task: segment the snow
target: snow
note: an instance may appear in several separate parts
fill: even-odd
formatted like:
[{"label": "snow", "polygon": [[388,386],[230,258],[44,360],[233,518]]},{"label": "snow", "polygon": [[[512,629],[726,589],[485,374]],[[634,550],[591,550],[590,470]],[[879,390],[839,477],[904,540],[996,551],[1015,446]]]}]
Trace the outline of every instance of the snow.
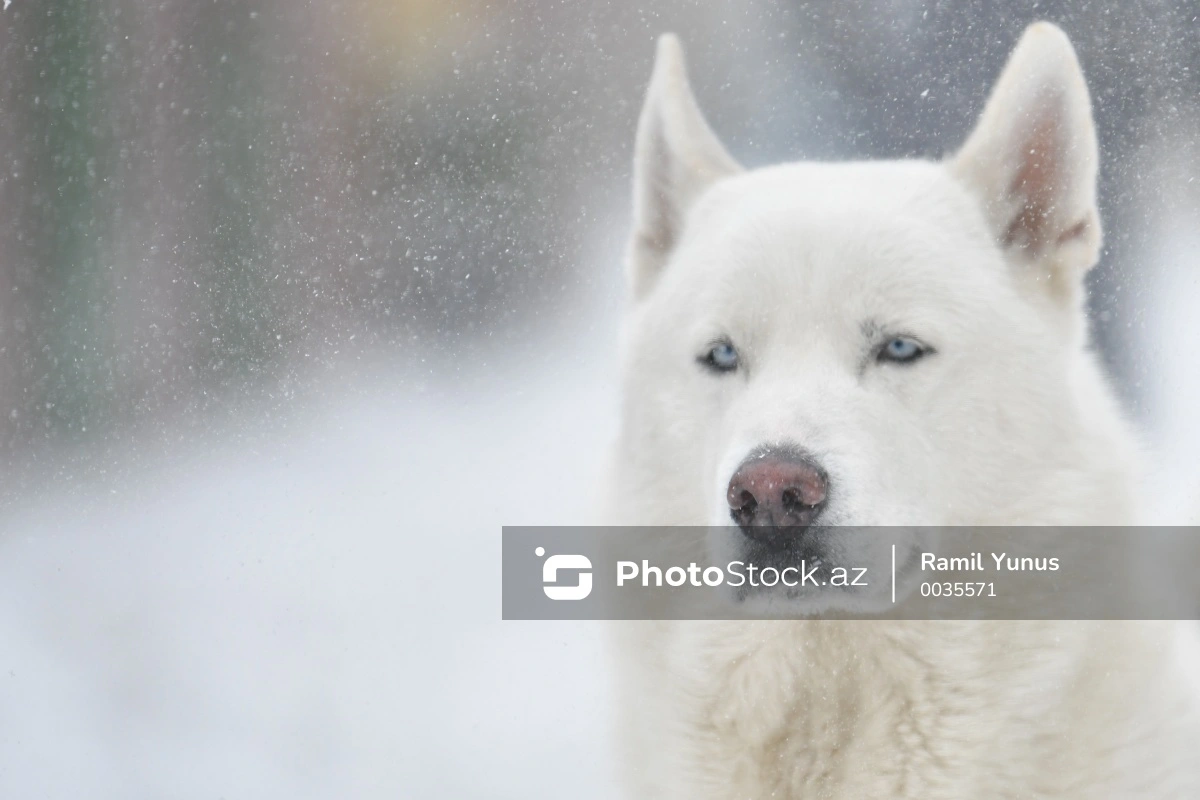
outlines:
[{"label": "snow", "polygon": [[[86,489],[51,491],[0,517],[0,798],[551,798],[608,798],[616,794],[608,735],[610,692],[600,623],[521,623],[500,621],[499,537],[503,524],[575,523],[586,519],[602,453],[615,425],[612,286],[599,291],[606,312],[573,314],[565,335],[546,335],[520,353],[451,368],[452,379],[425,380],[394,366],[368,385],[326,380],[292,422],[268,436],[215,435],[149,459],[136,448],[126,468]],[[1194,454],[1200,433],[1194,412],[1200,381],[1193,369],[1200,242],[1183,221],[1164,229],[1146,327],[1136,334],[1146,351],[1158,354],[1147,395],[1153,423],[1147,432],[1164,468],[1157,490],[1175,510],[1200,507]]]},{"label": "snow", "polygon": [[1152,289],[1154,300],[1146,328],[1139,337],[1141,346],[1152,364],[1151,377],[1145,389],[1149,406],[1153,411],[1153,425],[1149,432],[1152,442],[1153,492],[1161,500],[1154,505],[1153,522],[1164,524],[1200,524],[1200,469],[1195,455],[1200,448],[1200,372],[1195,368],[1197,349],[1200,344],[1200,317],[1195,313],[1200,301],[1200,237],[1194,229],[1194,216],[1179,213],[1164,224],[1154,261],[1163,265]]},{"label": "snow", "polygon": [[[0,519],[0,797],[91,798],[532,798],[561,796],[563,786],[584,800],[615,795],[608,739],[609,690],[601,625],[594,623],[518,623],[499,620],[499,533],[502,524],[574,523],[587,517],[601,456],[614,424],[613,331],[577,330],[539,357],[478,364],[451,383],[417,391],[404,374],[366,386],[326,385],[317,405],[266,441],[225,437],[135,463],[107,485],[37,497]],[[1149,393],[1159,423],[1148,431],[1170,474],[1160,491],[1195,498],[1198,479],[1189,452],[1200,432],[1192,405],[1200,386],[1193,370],[1196,239],[1185,231],[1170,236],[1157,256],[1166,265],[1145,342],[1164,353]]]},{"label": "snow", "polygon": [[[602,626],[590,624],[500,621],[500,526],[584,521],[614,418],[613,320],[628,213],[628,152],[656,35],[672,28],[684,34],[705,110],[737,156],[753,161],[903,156],[953,149],[1023,22],[1010,14],[936,13],[898,2],[893,14],[829,13],[822,4],[733,3],[698,15],[692,5],[575,4],[531,17],[496,4],[362,3],[336,7],[278,2],[248,13],[253,30],[202,4],[97,4],[82,16],[17,3],[5,39],[9,168],[1,230],[0,395],[16,459],[45,460],[35,432],[88,449],[109,434],[61,409],[62,398],[151,430],[94,476],[70,476],[11,507],[12,485],[0,492],[0,798],[515,798],[616,796],[607,736],[609,701]],[[1135,354],[1127,395],[1145,404],[1156,521],[1200,520],[1200,375],[1193,366],[1200,337],[1200,195],[1188,29],[1172,3],[1132,21],[1095,3],[1063,12],[1086,64],[1105,151],[1106,240],[1135,242],[1102,265],[1116,337]],[[257,426],[254,408],[230,428],[200,436],[169,416],[222,404],[229,376],[281,372],[377,341],[407,351],[410,328],[412,337],[465,348],[516,336],[528,317],[555,317],[522,351],[461,360],[429,353],[381,366],[371,381],[318,379],[283,426]],[[213,223],[248,214],[246,231]],[[263,292],[243,298],[247,277]]]},{"label": "snow", "polygon": [[[500,525],[580,520],[586,512],[602,447],[611,430],[611,369],[602,358],[536,365],[537,379],[515,367],[496,370],[509,378],[467,391],[414,393],[383,388],[345,394],[263,446],[236,443],[168,455],[123,477],[120,486],[33,500],[0,524],[0,797],[556,798],[567,784],[576,797],[612,797],[602,628],[594,623],[518,623],[499,620]],[[527,490],[514,494],[514,474]]]}]

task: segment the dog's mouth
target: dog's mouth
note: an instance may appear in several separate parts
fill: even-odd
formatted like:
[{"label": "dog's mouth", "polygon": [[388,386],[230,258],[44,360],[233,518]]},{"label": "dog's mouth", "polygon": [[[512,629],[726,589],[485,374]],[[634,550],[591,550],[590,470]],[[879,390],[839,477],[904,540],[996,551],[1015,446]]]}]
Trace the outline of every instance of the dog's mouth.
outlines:
[{"label": "dog's mouth", "polygon": [[891,600],[891,547],[883,538],[868,531],[831,527],[809,526],[789,537],[785,529],[769,541],[744,537],[737,551],[746,580],[733,588],[733,600],[747,612],[808,616],[829,611],[880,611],[884,600]]},{"label": "dog's mouth", "polygon": [[742,559],[748,572],[752,569],[757,580],[747,582],[737,593],[738,601],[744,601],[756,595],[768,594],[791,600],[803,599],[831,585],[840,561],[827,546],[818,541],[810,527],[802,535],[789,538],[782,531],[772,545],[761,541],[751,541],[742,549]]}]

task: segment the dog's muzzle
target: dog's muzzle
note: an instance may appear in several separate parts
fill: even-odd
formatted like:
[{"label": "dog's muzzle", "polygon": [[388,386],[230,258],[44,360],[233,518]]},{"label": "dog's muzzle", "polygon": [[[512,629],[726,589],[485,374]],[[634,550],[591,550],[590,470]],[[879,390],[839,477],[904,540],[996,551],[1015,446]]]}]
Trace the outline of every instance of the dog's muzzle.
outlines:
[{"label": "dog's muzzle", "polygon": [[782,549],[793,546],[816,520],[826,506],[829,493],[828,473],[808,454],[799,448],[783,446],[760,449],[751,454],[736,470],[729,483],[727,497],[731,517],[747,537],[772,549]]}]

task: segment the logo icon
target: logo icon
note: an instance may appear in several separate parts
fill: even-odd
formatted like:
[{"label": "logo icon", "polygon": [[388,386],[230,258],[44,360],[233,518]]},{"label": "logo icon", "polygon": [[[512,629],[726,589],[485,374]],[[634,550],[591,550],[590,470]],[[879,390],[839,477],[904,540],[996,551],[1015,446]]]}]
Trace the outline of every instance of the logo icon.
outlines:
[{"label": "logo icon", "polygon": [[[592,591],[592,563],[586,556],[575,554],[560,554],[548,557],[543,565],[543,589],[547,597],[553,600],[580,600],[586,598]],[[557,585],[557,575],[560,570],[579,570],[577,585]],[[539,558],[545,555],[545,549],[539,546],[534,551]]]}]

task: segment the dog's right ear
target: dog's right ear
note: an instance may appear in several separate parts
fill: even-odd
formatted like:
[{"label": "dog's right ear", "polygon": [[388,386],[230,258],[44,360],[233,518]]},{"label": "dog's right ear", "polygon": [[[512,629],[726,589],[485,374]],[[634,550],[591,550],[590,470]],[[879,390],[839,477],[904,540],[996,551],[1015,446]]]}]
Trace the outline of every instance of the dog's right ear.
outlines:
[{"label": "dog's right ear", "polygon": [[1079,299],[1083,274],[1097,262],[1102,238],[1096,200],[1098,148],[1085,81],[1073,48],[1064,33],[1051,23],[1039,22],[1026,29],[996,85],[976,127],[960,151],[950,159],[950,170],[977,194],[1000,246],[1022,266],[1022,272],[1056,296]]},{"label": "dog's right ear", "polygon": [[629,281],[633,295],[641,298],[650,289],[680,237],[689,207],[702,192],[716,180],[740,171],[740,167],[725,150],[702,116],[688,82],[681,44],[674,34],[666,34],[659,38],[653,73],[639,121],[634,158],[634,228],[628,256]]}]

